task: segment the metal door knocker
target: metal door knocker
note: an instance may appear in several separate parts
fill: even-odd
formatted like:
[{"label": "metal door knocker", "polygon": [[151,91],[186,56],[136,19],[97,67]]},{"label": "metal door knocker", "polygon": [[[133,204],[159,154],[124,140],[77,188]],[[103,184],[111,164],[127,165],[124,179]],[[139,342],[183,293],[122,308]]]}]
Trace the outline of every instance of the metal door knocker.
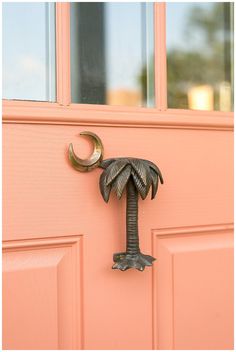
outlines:
[{"label": "metal door knocker", "polygon": [[141,253],[139,246],[138,223],[138,194],[142,199],[146,198],[151,187],[152,189],[151,200],[157,194],[159,178],[163,185],[163,180],[162,175],[158,167],[152,162],[147,160],[128,157],[111,158],[103,161],[103,146],[99,137],[92,132],[84,131],[80,135],[88,136],[94,143],[94,151],[92,155],[89,159],[81,159],[75,155],[72,144],[69,145],[69,159],[76,170],[83,172],[92,171],[96,166],[104,169],[99,181],[100,189],[103,199],[108,202],[111,190],[113,189],[119,199],[120,199],[126,187],[126,230],[127,236],[126,251],[121,253],[117,253],[113,255],[114,264],[112,268],[124,271],[130,268],[134,268],[143,271],[146,266],[151,266],[153,261],[156,259],[151,256]]}]

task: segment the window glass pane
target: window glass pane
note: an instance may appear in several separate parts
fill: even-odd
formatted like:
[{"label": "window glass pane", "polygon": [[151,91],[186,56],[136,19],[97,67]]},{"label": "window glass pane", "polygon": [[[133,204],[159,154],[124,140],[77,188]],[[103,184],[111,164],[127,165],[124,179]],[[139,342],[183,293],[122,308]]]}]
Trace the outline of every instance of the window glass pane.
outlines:
[{"label": "window glass pane", "polygon": [[2,14],[3,22],[3,98],[8,99],[32,100],[43,101],[55,101],[56,88],[55,79],[55,4],[51,3],[12,3],[3,3],[3,10]]},{"label": "window glass pane", "polygon": [[71,68],[72,102],[76,103],[99,104],[122,105],[139,106],[153,106],[154,102],[154,67],[153,62],[154,58],[153,11],[153,3],[113,3],[109,2],[101,3],[80,3],[71,3]]},{"label": "window glass pane", "polygon": [[168,74],[168,108],[175,108],[203,110],[210,110],[229,111],[233,109],[233,4],[228,2],[196,3],[167,3],[167,52]]}]

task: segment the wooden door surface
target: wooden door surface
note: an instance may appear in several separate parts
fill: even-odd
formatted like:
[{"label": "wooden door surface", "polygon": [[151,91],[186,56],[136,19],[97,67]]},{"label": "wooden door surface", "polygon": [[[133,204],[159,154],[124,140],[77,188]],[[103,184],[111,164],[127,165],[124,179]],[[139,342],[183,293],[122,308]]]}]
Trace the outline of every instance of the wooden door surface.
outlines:
[{"label": "wooden door surface", "polygon": [[[156,5],[155,16],[158,20],[156,46],[156,68],[160,74],[156,76],[156,97],[159,108],[153,109],[82,105],[70,104],[68,44],[68,4],[59,4],[57,6],[57,23],[62,31],[58,31],[57,38],[58,72],[57,103],[45,103],[4,101],[3,106],[3,292],[3,349],[10,349],[186,349],[233,349],[233,132],[232,114],[219,112],[178,111],[166,108],[166,99],[164,33],[164,4]],[[100,137],[105,148],[104,157],[131,156],[150,160],[157,164],[162,172],[164,180],[155,199],[139,200],[139,220],[140,244],[143,252],[152,255],[157,259],[151,268],[147,268],[142,272],[133,269],[123,272],[111,269],[113,263],[112,254],[125,250],[125,197],[118,201],[113,193],[107,205],[101,197],[98,183],[101,170],[96,169],[89,173],[79,173],[72,168],[68,159],[68,144],[72,142],[76,152],[82,158],[88,156],[91,151],[90,143],[77,135],[84,130],[92,131]]]}]

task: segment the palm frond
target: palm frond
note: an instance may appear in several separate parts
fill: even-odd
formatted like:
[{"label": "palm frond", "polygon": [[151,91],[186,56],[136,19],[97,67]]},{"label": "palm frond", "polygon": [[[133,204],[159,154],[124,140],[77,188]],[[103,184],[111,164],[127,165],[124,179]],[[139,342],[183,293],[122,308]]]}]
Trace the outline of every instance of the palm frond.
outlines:
[{"label": "palm frond", "polygon": [[120,200],[131,174],[136,188],[142,199],[146,198],[151,186],[152,186],[152,190],[151,199],[153,199],[156,195],[158,188],[159,178],[161,183],[163,183],[163,178],[161,172],[157,166],[149,160],[133,158],[112,158],[103,161],[100,166],[105,169],[100,177],[99,185],[101,193],[105,201],[108,202],[110,195],[111,190],[113,189]]},{"label": "palm frond", "polygon": [[128,163],[127,159],[123,158],[122,159],[118,159],[116,160],[107,167],[106,172],[107,170],[106,185],[108,185],[112,183],[112,182],[120,173],[125,167]]},{"label": "palm frond", "polygon": [[152,182],[152,179],[150,171],[151,170],[148,164],[146,163],[147,162],[143,163],[143,165],[146,171],[146,182],[148,188],[149,186],[149,189]]},{"label": "palm frond", "polygon": [[130,159],[130,162],[133,168],[136,172],[139,178],[141,183],[145,186],[147,185],[147,171],[142,160],[138,159]]},{"label": "palm frond", "polygon": [[122,195],[126,185],[130,177],[131,173],[131,165],[126,165],[126,166],[115,180],[113,184],[113,188],[117,195],[118,199],[120,199]]},{"label": "palm frond", "polygon": [[114,158],[111,158],[109,159],[104,160],[100,163],[100,167],[104,169],[105,169],[112,163],[118,159]]},{"label": "palm frond", "polygon": [[154,199],[156,195],[158,188],[158,174],[151,168],[150,167],[150,172],[152,179],[152,192],[151,199]]},{"label": "palm frond", "polygon": [[108,202],[111,190],[111,185],[106,185],[107,170],[104,170],[100,177],[99,182],[100,191],[102,195],[104,200],[106,203]]},{"label": "palm frond", "polygon": [[147,186],[142,183],[140,179],[140,178],[135,171],[135,170],[132,169],[131,172],[134,182],[136,188],[138,192],[143,200],[145,199],[149,191],[150,185],[151,183],[148,185]]},{"label": "palm frond", "polygon": [[158,175],[160,179],[161,184],[165,183],[164,182],[162,175],[160,170],[155,164],[148,160],[145,160],[141,159],[144,161],[148,164],[150,168],[154,170]]}]

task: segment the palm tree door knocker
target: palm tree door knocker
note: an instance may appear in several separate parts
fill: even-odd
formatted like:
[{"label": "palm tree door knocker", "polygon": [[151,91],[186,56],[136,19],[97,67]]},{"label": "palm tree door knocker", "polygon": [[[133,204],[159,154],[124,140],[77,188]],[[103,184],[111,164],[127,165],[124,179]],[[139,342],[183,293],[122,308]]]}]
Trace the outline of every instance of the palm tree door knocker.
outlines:
[{"label": "palm tree door knocker", "polygon": [[116,253],[112,256],[115,263],[112,268],[124,271],[130,268],[135,268],[141,271],[145,270],[145,266],[151,266],[153,261],[156,259],[151,256],[141,253],[139,246],[138,223],[138,195],[140,194],[141,198],[145,199],[152,185],[152,192],[151,199],[154,198],[157,192],[159,179],[163,185],[163,180],[162,175],[158,167],[152,162],[147,160],[128,157],[114,158],[103,160],[103,146],[99,137],[92,132],[84,131],[79,134],[90,137],[94,144],[94,151],[91,157],[85,160],[81,159],[75,155],[72,144],[69,145],[69,159],[76,171],[87,172],[97,167],[104,169],[99,181],[100,189],[103,199],[108,202],[111,190],[113,189],[120,200],[125,188],[127,189],[126,212],[126,229],[127,235],[126,252]]}]

